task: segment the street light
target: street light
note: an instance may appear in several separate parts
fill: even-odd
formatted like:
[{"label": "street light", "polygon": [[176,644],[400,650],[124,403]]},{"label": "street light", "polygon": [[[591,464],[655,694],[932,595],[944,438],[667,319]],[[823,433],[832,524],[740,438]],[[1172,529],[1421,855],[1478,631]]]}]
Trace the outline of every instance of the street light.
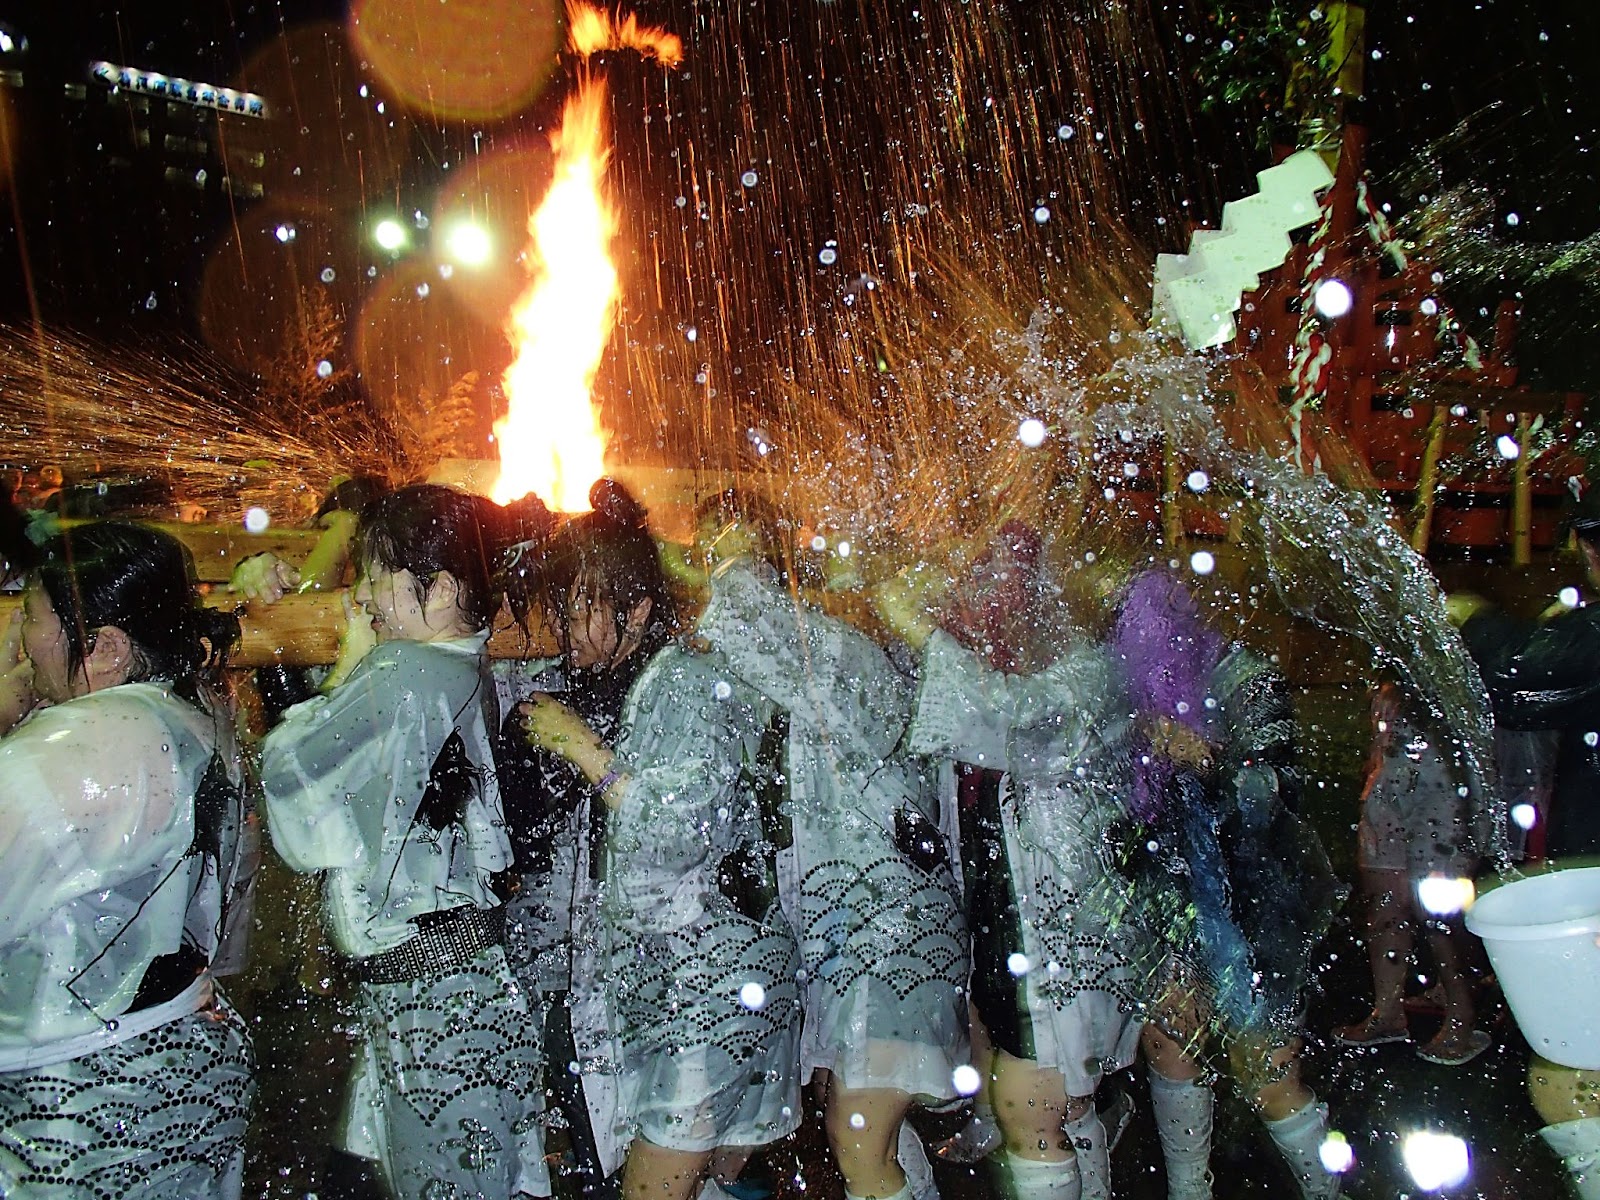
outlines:
[{"label": "street light", "polygon": [[384,218],[377,223],[373,231],[374,240],[380,248],[390,253],[395,253],[407,244],[407,234],[403,225],[395,218]]},{"label": "street light", "polygon": [[447,256],[459,265],[467,267],[481,267],[489,262],[493,249],[492,239],[487,228],[472,221],[464,220],[453,223],[445,235],[444,246]]}]

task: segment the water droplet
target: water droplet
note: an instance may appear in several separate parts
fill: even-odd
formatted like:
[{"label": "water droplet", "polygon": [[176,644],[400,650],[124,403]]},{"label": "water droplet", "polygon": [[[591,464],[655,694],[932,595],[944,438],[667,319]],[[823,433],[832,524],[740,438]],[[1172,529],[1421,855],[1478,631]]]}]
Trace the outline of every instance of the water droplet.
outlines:
[{"label": "water droplet", "polygon": [[749,188],[755,187],[759,183],[759,178],[757,172],[753,170],[747,170],[741,176],[741,182],[744,187]]},{"label": "water droplet", "polygon": [[270,527],[271,517],[267,510],[260,507],[250,507],[244,515],[244,526],[247,532],[254,534],[264,533]]},{"label": "water droplet", "polygon": [[1019,441],[1025,446],[1031,448],[1038,448],[1046,438],[1046,428],[1043,422],[1035,418],[1030,417],[1022,421],[1019,427],[1018,434]]},{"label": "water droplet", "polygon": [[336,277],[336,274],[333,268],[329,267],[325,267],[320,273],[320,278],[323,283],[333,283]]},{"label": "water droplet", "polygon": [[1319,1148],[1319,1157],[1325,1170],[1333,1174],[1341,1174],[1347,1172],[1354,1164],[1354,1153],[1345,1135],[1337,1131],[1330,1131]]}]

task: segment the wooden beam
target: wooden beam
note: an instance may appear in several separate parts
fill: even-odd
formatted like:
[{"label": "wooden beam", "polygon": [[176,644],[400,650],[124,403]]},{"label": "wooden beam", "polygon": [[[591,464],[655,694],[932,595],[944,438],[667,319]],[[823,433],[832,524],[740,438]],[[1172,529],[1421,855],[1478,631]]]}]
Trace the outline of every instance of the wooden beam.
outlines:
[{"label": "wooden beam", "polygon": [[[279,663],[296,667],[331,663],[337,652],[338,636],[344,622],[341,600],[338,593],[317,593],[287,596],[275,604],[240,606],[237,596],[217,592],[205,600],[208,605],[218,608],[239,608],[242,631],[241,645],[230,658],[230,665],[250,667]],[[489,647],[491,657],[509,659],[553,657],[559,652],[552,632],[537,625],[531,638],[503,610],[497,618]],[[0,628],[9,623],[13,612],[20,607],[20,598],[14,595],[0,596]]]}]

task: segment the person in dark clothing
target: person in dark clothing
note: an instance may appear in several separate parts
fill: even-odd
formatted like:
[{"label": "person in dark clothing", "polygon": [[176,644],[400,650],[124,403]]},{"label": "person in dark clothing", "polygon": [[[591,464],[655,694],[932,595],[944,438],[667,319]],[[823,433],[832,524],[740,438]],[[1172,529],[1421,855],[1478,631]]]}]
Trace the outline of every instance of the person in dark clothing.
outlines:
[{"label": "person in dark clothing", "polygon": [[[1565,861],[1600,854],[1600,753],[1600,605],[1581,605],[1542,624],[1520,619],[1491,608],[1477,597],[1452,597],[1457,617],[1465,617],[1460,631],[1488,686],[1497,724],[1515,730],[1553,730],[1559,733],[1553,798],[1546,843],[1548,857]],[[1570,521],[1591,585],[1600,588],[1600,494],[1591,489]]]},{"label": "person in dark clothing", "polygon": [[[1600,679],[1600,605],[1580,605],[1543,623],[1523,621],[1492,609],[1478,597],[1457,597],[1451,599],[1453,614],[1488,688],[1498,725],[1512,729],[1557,731],[1558,740],[1554,788],[1546,840],[1547,857],[1566,868],[1600,853]],[[1600,1199],[1600,1102],[1595,1099],[1600,1073],[1562,1066],[1534,1054],[1529,1067],[1530,1100],[1546,1124],[1540,1135],[1564,1161],[1578,1194],[1586,1200]],[[1568,522],[1583,558],[1589,585],[1600,589],[1600,489],[1588,489]]]}]

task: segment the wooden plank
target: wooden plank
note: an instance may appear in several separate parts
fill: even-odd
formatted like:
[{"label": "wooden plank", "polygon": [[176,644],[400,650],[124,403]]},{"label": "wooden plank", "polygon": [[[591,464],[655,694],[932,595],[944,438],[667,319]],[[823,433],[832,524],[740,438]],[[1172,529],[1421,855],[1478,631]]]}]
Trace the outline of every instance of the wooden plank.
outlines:
[{"label": "wooden plank", "polygon": [[[331,663],[336,654],[339,632],[345,620],[338,592],[286,596],[276,604],[241,606],[242,643],[230,659],[231,666],[252,667],[274,663],[303,666]],[[530,638],[501,610],[489,648],[492,658],[520,659],[553,656],[558,653],[556,640],[549,630],[537,626]],[[20,607],[20,598],[14,595],[0,596],[0,627],[9,622],[14,611]],[[206,602],[216,608],[239,608],[239,597],[219,592],[207,597]]]}]

